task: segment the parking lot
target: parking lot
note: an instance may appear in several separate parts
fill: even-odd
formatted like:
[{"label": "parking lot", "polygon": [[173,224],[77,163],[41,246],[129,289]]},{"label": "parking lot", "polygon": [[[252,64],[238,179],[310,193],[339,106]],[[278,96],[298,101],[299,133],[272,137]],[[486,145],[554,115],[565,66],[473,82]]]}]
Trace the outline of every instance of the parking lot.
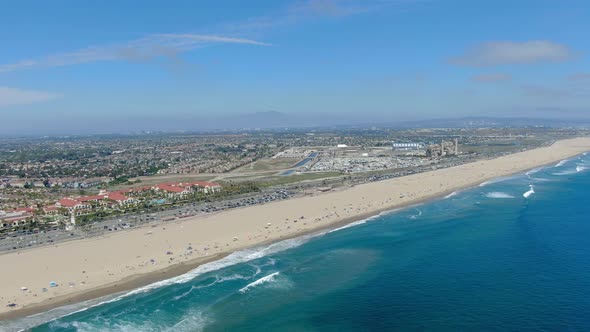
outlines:
[{"label": "parking lot", "polygon": [[68,231],[58,226],[42,231],[17,231],[0,235],[0,251],[14,250],[43,245],[51,245],[60,242],[92,236],[96,236],[110,232],[119,231],[150,223],[159,224],[193,216],[260,204],[291,198],[296,194],[292,191],[280,189],[261,193],[245,195],[234,199],[208,203],[197,203],[187,204],[162,211],[119,216],[105,220],[94,222],[84,229],[78,228]]}]

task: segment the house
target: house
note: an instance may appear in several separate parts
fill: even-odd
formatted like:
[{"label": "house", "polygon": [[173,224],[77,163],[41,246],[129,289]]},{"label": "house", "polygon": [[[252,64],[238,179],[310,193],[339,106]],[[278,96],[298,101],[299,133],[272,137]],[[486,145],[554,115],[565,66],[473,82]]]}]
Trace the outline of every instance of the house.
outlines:
[{"label": "house", "polygon": [[104,202],[105,197],[106,199],[106,195],[94,195],[92,196],[86,196],[77,198],[76,200],[82,203],[88,203],[86,204],[95,203],[101,206]]},{"label": "house", "polygon": [[144,187],[140,187],[123,190],[117,191],[120,193],[125,195],[129,197],[138,197],[150,192],[150,191],[154,188],[150,186],[142,186]]},{"label": "house", "polygon": [[19,208],[15,209],[14,212],[27,213],[33,214],[35,210],[35,208],[31,206],[32,207],[27,207]]},{"label": "house", "polygon": [[190,187],[188,188],[184,187],[180,182],[180,184],[176,184],[162,183],[164,184],[159,184],[154,187],[154,190],[158,191],[162,191],[166,192],[168,197],[173,198],[182,198],[186,196],[190,193],[191,193]]},{"label": "house", "polygon": [[19,226],[23,226],[29,223],[33,220],[33,214],[29,212],[23,211],[16,211],[8,212],[0,211],[0,229],[10,228],[14,228]]},{"label": "house", "polygon": [[121,192],[114,192],[107,194],[107,196],[106,196],[108,199],[113,201],[120,205],[126,205],[131,204],[135,202],[135,200],[122,194]]},{"label": "house", "polygon": [[48,215],[54,215],[58,213],[59,209],[56,205],[50,205],[42,208],[43,212]]},{"label": "house", "polygon": [[196,182],[181,183],[164,183],[156,185],[153,189],[156,190],[160,190],[164,191],[168,193],[167,197],[177,198],[181,198],[185,197],[189,194],[195,192],[202,192],[207,194],[216,192],[222,189],[219,184],[215,183],[200,181]]},{"label": "house", "polygon": [[216,183],[200,181],[197,181],[197,182],[190,183],[192,187],[196,187],[196,191],[201,192],[208,194],[217,192],[221,190],[221,185],[220,185]]},{"label": "house", "polygon": [[56,207],[66,208],[70,214],[73,214],[77,216],[81,215],[86,214],[87,210],[91,209],[92,205],[87,202],[81,202],[77,200],[70,198],[64,198],[60,200],[56,203]]}]

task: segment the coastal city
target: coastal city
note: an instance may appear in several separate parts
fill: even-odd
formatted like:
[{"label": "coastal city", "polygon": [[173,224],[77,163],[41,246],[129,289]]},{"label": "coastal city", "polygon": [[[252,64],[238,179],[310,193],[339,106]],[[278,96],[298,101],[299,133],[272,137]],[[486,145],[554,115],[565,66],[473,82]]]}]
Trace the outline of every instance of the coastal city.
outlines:
[{"label": "coastal city", "polygon": [[168,134],[162,133],[98,137],[54,137],[9,139],[0,142],[0,250],[10,250],[43,245],[74,238],[81,238],[134,227],[144,223],[163,223],[218,211],[336,190],[340,188],[453,166],[480,159],[486,159],[547,145],[558,139],[584,134],[580,129],[522,128],[432,129],[398,130],[373,128],[364,129],[293,131],[249,131],[226,134]]},{"label": "coastal city", "polygon": [[590,331],[590,46],[590,1],[293,0],[251,1],[220,0],[172,1],[3,1],[0,9],[0,228],[0,332],[220,332],[535,331]]}]

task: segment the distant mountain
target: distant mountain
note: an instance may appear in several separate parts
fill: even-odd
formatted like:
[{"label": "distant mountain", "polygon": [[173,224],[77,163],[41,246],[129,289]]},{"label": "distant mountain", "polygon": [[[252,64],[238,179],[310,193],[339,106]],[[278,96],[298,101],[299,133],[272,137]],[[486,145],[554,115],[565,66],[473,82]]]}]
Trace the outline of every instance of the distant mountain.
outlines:
[{"label": "distant mountain", "polygon": [[461,127],[470,128],[493,127],[586,127],[590,125],[590,120],[584,119],[550,119],[528,118],[516,117],[512,118],[480,117],[466,117],[464,118],[442,119],[437,119],[418,121],[409,121],[398,124],[398,126],[406,128],[419,127],[425,127],[454,128]]}]

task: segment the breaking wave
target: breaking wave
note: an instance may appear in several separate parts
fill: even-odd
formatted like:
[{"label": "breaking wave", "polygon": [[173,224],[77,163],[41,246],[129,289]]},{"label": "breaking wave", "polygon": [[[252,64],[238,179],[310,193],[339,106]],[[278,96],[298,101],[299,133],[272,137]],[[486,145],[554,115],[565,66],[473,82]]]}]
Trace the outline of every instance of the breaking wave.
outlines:
[{"label": "breaking wave", "polygon": [[529,198],[531,195],[535,194],[534,186],[532,185],[530,185],[529,188],[530,188],[527,192],[523,193],[523,197],[525,198]]},{"label": "breaking wave", "polygon": [[490,198],[507,199],[513,198],[515,197],[507,193],[501,192],[491,192],[486,194],[486,197]]},{"label": "breaking wave", "polygon": [[245,286],[238,291],[241,293],[245,293],[252,288],[256,287],[263,284],[274,281],[276,277],[281,273],[279,272],[275,272],[271,274],[261,278]]},{"label": "breaking wave", "polygon": [[335,232],[352,227],[361,225],[365,224],[370,221],[377,219],[385,215],[391,214],[399,211],[402,208],[395,208],[397,209],[393,209],[385,211],[384,211],[376,215],[354,222],[345,225],[331,230],[327,231],[327,233],[331,233]]},{"label": "breaking wave", "polygon": [[565,159],[561,161],[554,166],[555,167],[560,167],[566,164],[569,160],[570,159]]},{"label": "breaking wave", "polygon": [[139,322],[124,321],[120,322],[113,322],[103,319],[98,320],[92,323],[86,322],[77,322],[79,321],[69,322],[54,321],[49,324],[50,329],[65,330],[73,330],[81,332],[100,331],[108,330],[111,331],[144,331],[148,332],[165,331],[177,331],[181,332],[186,331],[202,331],[207,324],[211,323],[211,320],[198,310],[192,310],[185,314],[179,322],[170,327],[164,323],[160,323],[147,320]]},{"label": "breaking wave", "polygon": [[488,180],[490,181],[481,182],[483,183],[479,184],[479,187],[483,187],[493,183],[496,181]]},{"label": "breaking wave", "polygon": [[459,192],[455,191],[449,194],[444,197],[446,199],[456,196],[458,193]]},{"label": "breaking wave", "polygon": [[577,165],[575,169],[565,170],[565,171],[553,173],[553,175],[561,176],[564,175],[570,175],[582,172],[588,169],[588,167],[586,166],[581,165]]},{"label": "breaking wave", "polygon": [[[58,319],[78,313],[106,304],[116,302],[133,295],[145,293],[155,289],[175,284],[186,283],[201,275],[231,266],[265,257],[266,256],[300,246],[307,242],[312,238],[326,234],[327,230],[275,243],[265,247],[259,247],[237,251],[221,259],[201,265],[187,273],[176,277],[164,280],[127,292],[123,292],[71,305],[56,308],[46,312],[16,320],[0,322],[0,331],[21,331],[32,328],[36,326],[50,322],[54,325]],[[201,286],[201,288],[211,286],[216,283],[229,280],[228,278],[239,278],[243,276],[234,275],[227,277],[218,277],[212,284]],[[194,291],[192,287],[188,292]],[[258,270],[255,275],[259,273]]]},{"label": "breaking wave", "polygon": [[331,233],[335,232],[352,227],[364,224],[367,222],[367,219],[363,219],[365,220],[360,220],[356,222],[351,223],[335,229],[329,231],[328,233]]}]

